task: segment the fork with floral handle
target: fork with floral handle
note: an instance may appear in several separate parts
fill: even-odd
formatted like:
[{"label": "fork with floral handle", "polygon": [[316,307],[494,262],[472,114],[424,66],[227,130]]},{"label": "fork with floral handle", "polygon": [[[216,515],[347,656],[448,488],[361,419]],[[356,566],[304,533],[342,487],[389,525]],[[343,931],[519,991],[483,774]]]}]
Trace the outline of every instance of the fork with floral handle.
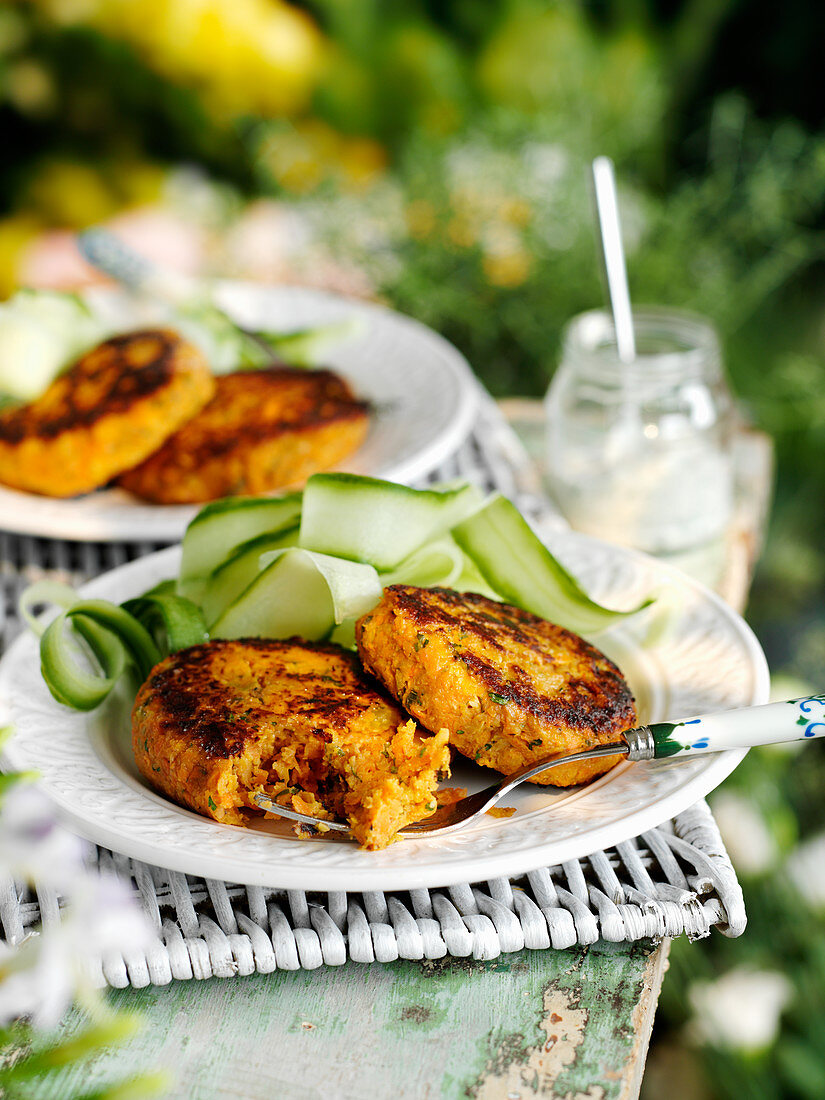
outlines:
[{"label": "fork with floral handle", "polygon": [[[573,762],[622,755],[630,762],[658,759],[670,761],[694,755],[825,736],[825,693],[794,700],[749,707],[672,722],[650,723],[625,732],[618,741],[577,753],[558,753],[527,765],[483,790],[440,808],[423,820],[405,826],[398,835],[403,838],[438,835],[464,827],[493,807],[519,785],[556,766]],[[277,815],[339,833],[349,833],[348,825],[301,814],[279,804],[260,793],[253,797],[259,807]]]}]

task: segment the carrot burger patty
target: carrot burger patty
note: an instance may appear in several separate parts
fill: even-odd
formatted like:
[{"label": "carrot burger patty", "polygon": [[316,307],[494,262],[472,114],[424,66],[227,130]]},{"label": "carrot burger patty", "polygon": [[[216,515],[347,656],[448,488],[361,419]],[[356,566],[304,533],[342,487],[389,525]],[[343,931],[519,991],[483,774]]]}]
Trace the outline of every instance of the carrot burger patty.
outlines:
[{"label": "carrot burger patty", "polygon": [[[451,744],[468,757],[506,774],[558,751],[576,752],[615,740],[620,733],[636,725],[634,699],[619,669],[603,654],[579,636],[520,609],[472,593],[394,585],[387,588],[379,605],[357,623],[356,638],[363,663],[422,725],[431,729],[447,728]],[[584,782],[616,765],[620,756],[556,767],[532,781],[544,785],[568,786]]]},{"label": "carrot burger patty", "polygon": [[229,495],[256,494],[303,483],[310,474],[333,466],[359,447],[367,432],[369,406],[355,398],[346,381],[330,371],[275,367],[252,371],[241,371],[218,378],[215,396],[206,408],[171,437],[159,451],[120,478],[120,484],[140,497],[159,503],[184,503],[201,502]]},{"label": "carrot burger patty", "polygon": [[52,382],[45,392],[31,404],[0,413],[0,481],[16,488],[55,497],[69,497],[99,488],[118,474],[140,462],[159,447],[177,428],[201,409],[214,393],[214,379],[200,350],[169,329],[157,329],[118,335],[98,345]]},{"label": "carrot burger patty", "polygon": [[402,826],[426,816],[436,809],[435,791],[440,776],[449,774],[448,733],[424,734],[362,670],[356,655],[333,644],[248,639],[210,642],[175,653],[157,665],[137,694],[132,717],[133,747],[138,767],[151,784],[174,800],[220,822],[244,826],[261,813],[252,800],[259,791],[303,813],[346,818],[356,839],[366,848],[385,848]]}]

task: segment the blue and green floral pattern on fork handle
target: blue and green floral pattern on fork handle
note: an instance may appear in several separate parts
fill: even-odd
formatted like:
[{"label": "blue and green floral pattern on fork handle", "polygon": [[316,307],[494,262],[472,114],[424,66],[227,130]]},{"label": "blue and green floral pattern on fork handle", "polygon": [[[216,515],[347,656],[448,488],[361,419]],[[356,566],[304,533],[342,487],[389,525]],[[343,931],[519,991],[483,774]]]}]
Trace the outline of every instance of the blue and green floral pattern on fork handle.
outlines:
[{"label": "blue and green floral pattern on fork handle", "polygon": [[[652,751],[644,754],[645,758],[658,758],[752,747],[758,745],[793,741],[825,735],[825,695],[816,695],[800,699],[745,708],[673,722],[652,723],[630,732],[652,737]],[[630,758],[640,758],[631,753]]]},{"label": "blue and green floral pattern on fork handle", "polygon": [[[806,698],[734,710],[672,722],[651,723],[625,732],[619,741],[576,753],[560,753],[525,766],[482,791],[469,795],[450,805],[439,807],[432,815],[404,827],[398,835],[403,838],[437,835],[463,827],[489,810],[519,785],[554,767],[575,761],[624,755],[629,762],[657,759],[671,760],[693,755],[825,736],[825,694]],[[341,835],[349,833],[348,826],[341,822],[317,819],[280,805],[261,792],[252,796],[258,807],[280,816]]]}]

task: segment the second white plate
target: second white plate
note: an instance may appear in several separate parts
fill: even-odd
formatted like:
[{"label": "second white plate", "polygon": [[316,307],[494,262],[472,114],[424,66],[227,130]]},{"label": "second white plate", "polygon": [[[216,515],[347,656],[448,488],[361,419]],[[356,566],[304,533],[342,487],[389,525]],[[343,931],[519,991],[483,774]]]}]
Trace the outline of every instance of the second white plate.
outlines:
[{"label": "second white plate", "polygon": [[[744,752],[699,756],[674,762],[658,761],[620,765],[590,786],[564,791],[525,785],[507,801],[518,810],[510,819],[491,818],[443,838],[400,842],[381,852],[362,852],[349,842],[295,839],[282,823],[269,822],[248,830],[220,825],[179,807],[153,791],[138,773],[132,758],[128,717],[114,706],[90,716],[66,710],[51,698],[40,675],[36,638],[27,635],[17,640],[0,663],[0,723],[12,723],[16,732],[3,757],[7,766],[41,771],[43,788],[68,826],[87,838],[126,855],[186,873],[254,885],[311,890],[383,890],[441,886],[518,873],[580,857],[630,838],[682,811],[719,784],[740,761]],[[716,596],[678,572],[644,556],[563,531],[547,537],[550,546],[596,598],[617,606],[632,606],[654,588],[678,589],[678,611],[654,644],[643,644],[639,631],[651,624],[625,625],[598,639],[598,644],[620,665],[637,697],[641,721],[656,721],[766,702],[769,672],[759,644],[746,624]],[[107,573],[84,587],[84,593],[120,602],[177,573],[179,549],[170,548]],[[450,783],[477,789],[491,782],[494,773],[468,763],[457,768]]]},{"label": "second white plate", "polygon": [[[361,319],[361,332],[332,349],[323,363],[349,380],[358,395],[371,401],[375,409],[365,443],[339,468],[407,483],[425,477],[458,448],[472,427],[477,405],[478,386],[466,360],[453,346],[425,325],[383,307],[309,289],[227,282],[220,285],[218,296],[221,305],[239,322],[252,328],[292,331],[352,318]],[[67,500],[39,496],[0,486],[0,527],[16,533],[85,541],[178,541],[199,506],[149,504],[120,489],[110,488]],[[124,330],[141,322],[126,297],[117,291],[103,290],[89,294],[94,305],[108,315],[116,315]]]}]

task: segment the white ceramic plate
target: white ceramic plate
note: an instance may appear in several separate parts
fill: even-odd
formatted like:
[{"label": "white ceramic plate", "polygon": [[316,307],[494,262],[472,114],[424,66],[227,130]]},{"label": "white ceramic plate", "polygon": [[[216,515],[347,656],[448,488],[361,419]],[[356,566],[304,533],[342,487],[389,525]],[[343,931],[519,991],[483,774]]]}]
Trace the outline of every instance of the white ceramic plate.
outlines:
[{"label": "white ceramic plate", "polygon": [[[518,810],[510,819],[485,818],[481,823],[440,839],[398,842],[383,852],[362,852],[350,842],[296,839],[282,822],[246,829],[217,824],[177,806],[149,788],[132,761],[128,718],[123,707],[88,716],[67,710],[52,700],[40,676],[36,639],[28,635],[17,640],[0,663],[0,702],[3,724],[10,720],[16,731],[4,755],[5,766],[40,769],[43,787],[67,825],[91,840],[129,856],[183,872],[240,883],[310,890],[360,890],[432,887],[515,874],[577,858],[632,837],[682,811],[719,784],[743,758],[743,750],[670,762],[623,763],[590,786],[564,791],[523,785],[507,802]],[[641,645],[638,635],[646,624],[625,625],[601,636],[598,643],[619,663],[637,696],[641,721],[654,721],[766,702],[769,672],[761,648],[747,625],[716,596],[676,571],[646,557],[567,532],[548,535],[548,543],[596,597],[627,607],[660,585],[678,593],[678,607],[666,632],[655,644]],[[176,573],[180,553],[176,546],[106,573],[84,587],[85,594],[121,601]],[[448,782],[478,789],[492,781],[494,773],[467,763]]]},{"label": "white ceramic plate", "polygon": [[[389,309],[314,290],[228,282],[221,284],[217,297],[224,308],[241,323],[253,328],[290,331],[355,317],[362,319],[361,332],[332,349],[323,364],[341,373],[361,396],[372,401],[376,408],[365,443],[339,468],[408,483],[426,476],[459,447],[473,426],[478,388],[466,360],[452,345],[422,324]],[[148,504],[117,487],[66,500],[39,496],[0,487],[0,528],[17,533],[86,541],[178,541],[198,506]],[[94,306],[126,329],[143,321],[120,292],[107,290],[88,295]]]}]

